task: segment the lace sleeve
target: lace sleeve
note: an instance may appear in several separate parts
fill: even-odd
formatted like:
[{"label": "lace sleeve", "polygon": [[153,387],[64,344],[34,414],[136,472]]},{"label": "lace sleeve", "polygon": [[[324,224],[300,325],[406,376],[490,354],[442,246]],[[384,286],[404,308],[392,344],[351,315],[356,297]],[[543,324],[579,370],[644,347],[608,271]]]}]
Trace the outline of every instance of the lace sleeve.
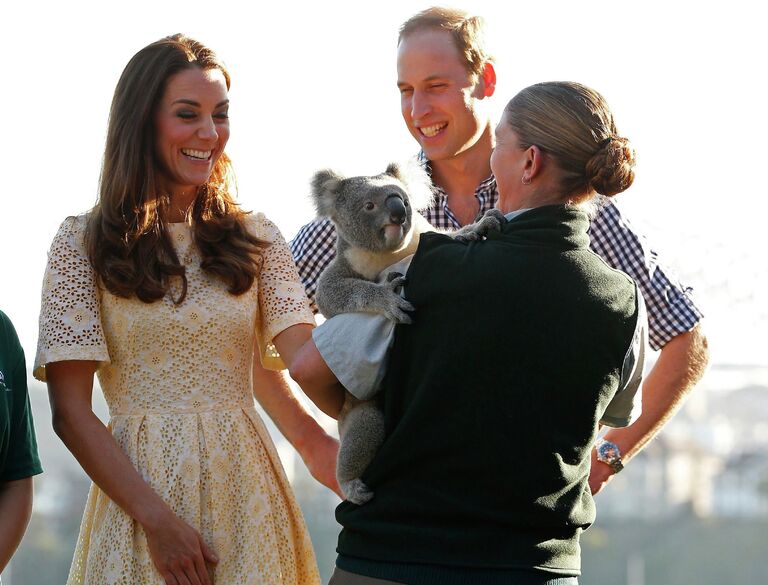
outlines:
[{"label": "lace sleeve", "polygon": [[61,225],[50,247],[43,284],[39,328],[39,336],[33,374],[39,380],[46,381],[45,364],[67,360],[93,360],[101,362],[109,362],[109,355],[101,321],[99,292],[95,276],[86,254],[84,244],[85,218],[68,217]]},{"label": "lace sleeve", "polygon": [[272,243],[263,253],[263,262],[258,279],[259,307],[256,332],[262,363],[267,369],[281,369],[285,367],[272,342],[275,336],[291,326],[304,323],[314,325],[315,321],[303,286],[300,279],[289,248],[277,227],[262,214],[257,214],[253,219],[258,237]]}]

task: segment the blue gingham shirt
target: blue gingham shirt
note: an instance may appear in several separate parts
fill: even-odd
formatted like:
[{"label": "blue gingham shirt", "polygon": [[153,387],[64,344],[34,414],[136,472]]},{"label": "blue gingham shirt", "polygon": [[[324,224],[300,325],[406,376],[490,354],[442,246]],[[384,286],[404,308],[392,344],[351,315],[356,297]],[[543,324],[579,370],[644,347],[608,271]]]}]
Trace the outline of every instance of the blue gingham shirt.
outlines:
[{"label": "blue gingham shirt", "polygon": [[[592,221],[590,229],[591,249],[605,260],[609,265],[626,273],[636,281],[646,303],[649,326],[649,344],[655,350],[659,350],[674,337],[693,328],[702,318],[702,314],[692,300],[692,289],[681,284],[674,275],[660,263],[657,254],[643,237],[634,230],[615,204],[608,202]],[[335,256],[336,230],[330,219],[318,218],[302,227],[290,243],[290,247],[313,310],[317,312],[315,296],[319,276]],[[434,226],[441,229],[459,229],[461,225],[448,206],[446,192],[435,184],[435,203],[421,213]],[[475,192],[481,214],[494,207],[498,198],[496,179],[492,176],[480,183]],[[420,158],[430,172],[429,164],[421,154]]]}]

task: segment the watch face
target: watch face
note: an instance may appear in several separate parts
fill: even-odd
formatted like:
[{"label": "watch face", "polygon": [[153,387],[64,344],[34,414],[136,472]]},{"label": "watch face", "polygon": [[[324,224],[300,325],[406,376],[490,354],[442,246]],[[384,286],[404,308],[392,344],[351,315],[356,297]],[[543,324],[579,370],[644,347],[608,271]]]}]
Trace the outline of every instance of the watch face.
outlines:
[{"label": "watch face", "polygon": [[609,462],[620,458],[620,453],[618,447],[614,444],[610,442],[606,441],[601,443],[597,450],[598,459],[602,461]]}]

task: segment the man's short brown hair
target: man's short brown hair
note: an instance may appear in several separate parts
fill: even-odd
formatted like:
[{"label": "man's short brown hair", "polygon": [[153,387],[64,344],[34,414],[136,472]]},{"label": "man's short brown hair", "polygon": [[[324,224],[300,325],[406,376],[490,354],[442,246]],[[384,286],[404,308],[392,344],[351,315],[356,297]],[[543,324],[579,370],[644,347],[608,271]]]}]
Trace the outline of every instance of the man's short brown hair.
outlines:
[{"label": "man's short brown hair", "polygon": [[494,60],[485,48],[485,23],[482,17],[470,15],[462,10],[440,7],[431,7],[414,15],[402,24],[399,31],[398,44],[411,33],[426,29],[441,29],[450,32],[459,51],[462,55],[465,67],[470,74],[477,77],[481,75],[486,63]]}]

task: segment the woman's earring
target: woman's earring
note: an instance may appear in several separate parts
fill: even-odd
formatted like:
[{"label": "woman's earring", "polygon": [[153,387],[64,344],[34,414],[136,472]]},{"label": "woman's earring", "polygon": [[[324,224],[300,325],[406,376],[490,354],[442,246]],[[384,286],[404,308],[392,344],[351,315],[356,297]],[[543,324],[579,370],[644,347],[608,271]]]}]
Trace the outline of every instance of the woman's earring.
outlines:
[{"label": "woman's earring", "polygon": [[528,176],[526,181],[526,175],[523,175],[521,179],[521,181],[523,185],[527,185],[531,184],[531,178],[529,177]]}]

